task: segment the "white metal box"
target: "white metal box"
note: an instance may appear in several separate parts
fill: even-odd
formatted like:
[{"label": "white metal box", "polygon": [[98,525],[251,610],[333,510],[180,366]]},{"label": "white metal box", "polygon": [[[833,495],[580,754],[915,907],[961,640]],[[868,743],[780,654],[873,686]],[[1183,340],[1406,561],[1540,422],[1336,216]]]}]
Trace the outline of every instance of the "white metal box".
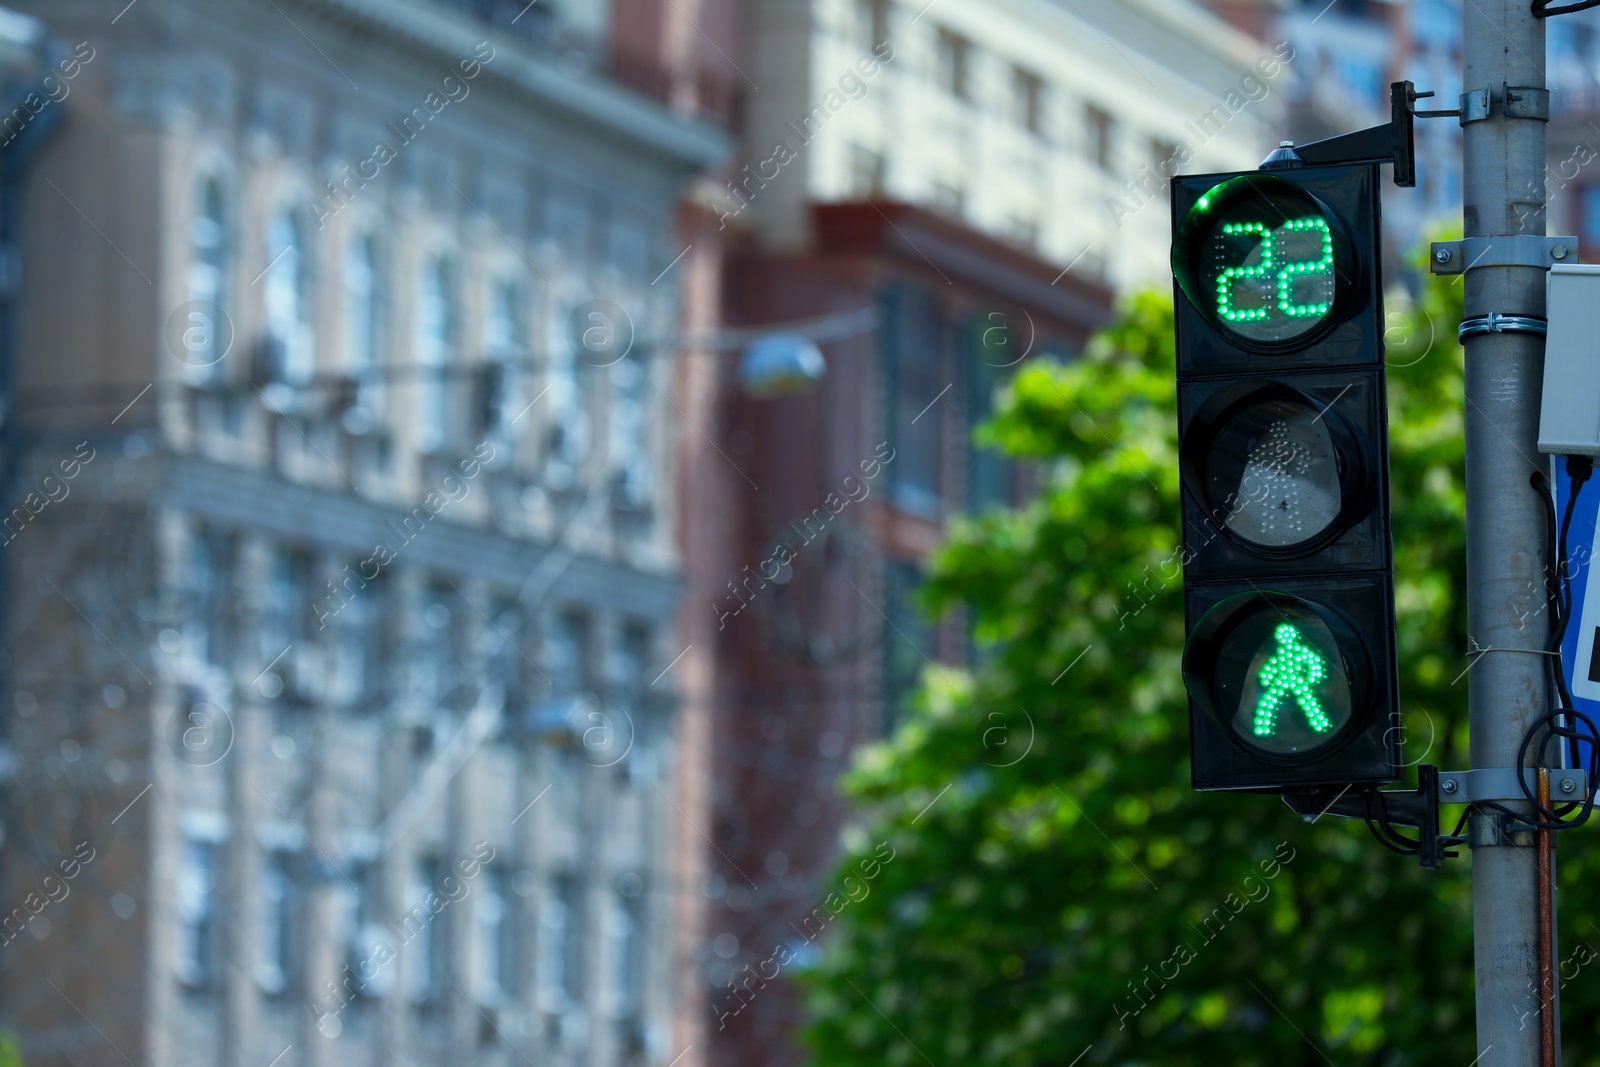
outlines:
[{"label": "white metal box", "polygon": [[1600,455],[1600,264],[1555,264],[1547,274],[1547,317],[1548,325],[1538,446],[1542,453]]}]

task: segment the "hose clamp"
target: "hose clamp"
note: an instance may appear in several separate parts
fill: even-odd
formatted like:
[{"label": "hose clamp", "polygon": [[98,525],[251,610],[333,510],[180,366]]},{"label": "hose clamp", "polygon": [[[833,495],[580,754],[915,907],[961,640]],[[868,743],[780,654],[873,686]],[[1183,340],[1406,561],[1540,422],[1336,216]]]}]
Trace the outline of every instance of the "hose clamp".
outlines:
[{"label": "hose clamp", "polygon": [[1521,332],[1545,335],[1548,329],[1547,319],[1520,315],[1506,315],[1492,312],[1487,315],[1463,320],[1458,328],[1458,341],[1463,341],[1468,337],[1486,333]]}]

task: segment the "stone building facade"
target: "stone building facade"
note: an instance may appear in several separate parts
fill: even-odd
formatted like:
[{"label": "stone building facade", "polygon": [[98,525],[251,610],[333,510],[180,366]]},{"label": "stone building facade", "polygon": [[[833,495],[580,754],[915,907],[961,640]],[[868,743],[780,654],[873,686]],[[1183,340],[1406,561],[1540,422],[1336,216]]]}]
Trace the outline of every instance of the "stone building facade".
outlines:
[{"label": "stone building facade", "polygon": [[702,848],[683,783],[699,780],[671,667],[679,655],[678,441],[689,431],[674,399],[682,274],[679,205],[686,181],[726,153],[726,133],[673,79],[615,61],[606,6],[364,0],[178,0],[127,5],[52,0],[17,3],[75,49],[60,127],[19,179],[25,206],[6,436],[7,743],[0,1012],[31,1064],[265,1065],[454,1063],[667,1064],[688,1052],[678,995],[695,898],[681,858]]}]

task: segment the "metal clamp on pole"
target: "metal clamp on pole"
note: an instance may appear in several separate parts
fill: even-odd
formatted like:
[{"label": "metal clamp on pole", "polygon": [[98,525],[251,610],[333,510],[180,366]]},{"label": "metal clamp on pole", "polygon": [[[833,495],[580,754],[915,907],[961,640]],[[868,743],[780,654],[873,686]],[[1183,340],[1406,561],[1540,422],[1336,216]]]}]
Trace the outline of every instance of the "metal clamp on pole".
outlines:
[{"label": "metal clamp on pole", "polygon": [[1434,242],[1431,246],[1430,273],[1444,275],[1461,274],[1478,267],[1518,266],[1536,267],[1545,269],[1574,255],[1578,247],[1578,238],[1574,236],[1546,236],[1531,234],[1518,234],[1487,237],[1474,237],[1453,241]]},{"label": "metal clamp on pole", "polygon": [[[1439,778],[1442,804],[1466,804],[1490,801],[1526,801],[1537,787],[1535,768],[1522,768],[1522,778],[1528,789],[1525,793],[1517,781],[1517,772],[1509,768],[1479,768],[1465,771],[1439,772]],[[1553,801],[1563,803],[1583,802],[1588,787],[1586,770],[1572,768],[1553,771],[1550,778],[1550,796]]]},{"label": "metal clamp on pole", "polygon": [[1471,849],[1506,846],[1517,847],[1532,847],[1535,843],[1534,828],[1502,812],[1491,811],[1471,814],[1468,819],[1467,843]]},{"label": "metal clamp on pole", "polygon": [[1458,341],[1462,341],[1471,336],[1487,333],[1522,332],[1543,335],[1547,333],[1547,323],[1545,319],[1528,316],[1506,315],[1492,312],[1488,315],[1463,320],[1458,329]]}]

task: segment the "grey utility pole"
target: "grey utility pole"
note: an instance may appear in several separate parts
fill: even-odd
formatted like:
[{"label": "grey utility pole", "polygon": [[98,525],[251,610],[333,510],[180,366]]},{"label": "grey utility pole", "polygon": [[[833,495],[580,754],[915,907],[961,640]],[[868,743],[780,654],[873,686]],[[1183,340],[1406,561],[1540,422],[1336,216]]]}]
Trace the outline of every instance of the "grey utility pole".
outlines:
[{"label": "grey utility pole", "polygon": [[[1544,589],[1546,525],[1543,506],[1528,479],[1542,461],[1537,445],[1544,337],[1536,332],[1483,332],[1467,337],[1465,398],[1468,627],[1476,654],[1469,673],[1470,764],[1474,768],[1513,768],[1525,731],[1548,710],[1544,627],[1526,627],[1514,606],[1528,589]],[[1530,0],[1471,0],[1463,5],[1465,90],[1491,88],[1488,118],[1464,122],[1464,237],[1545,236],[1545,123],[1533,105],[1506,115],[1507,85],[1515,98],[1537,101],[1543,93],[1517,93],[1517,88],[1544,90],[1545,26],[1530,14]],[[1472,860],[1477,1036],[1480,1067],[1535,1067],[1540,1061],[1540,1028],[1528,1012],[1536,1003],[1539,977],[1534,834],[1517,833],[1508,842],[1495,815],[1472,816]],[[1464,274],[1466,321],[1494,314],[1545,318],[1545,267],[1486,265],[1508,257],[1488,256]]]}]

